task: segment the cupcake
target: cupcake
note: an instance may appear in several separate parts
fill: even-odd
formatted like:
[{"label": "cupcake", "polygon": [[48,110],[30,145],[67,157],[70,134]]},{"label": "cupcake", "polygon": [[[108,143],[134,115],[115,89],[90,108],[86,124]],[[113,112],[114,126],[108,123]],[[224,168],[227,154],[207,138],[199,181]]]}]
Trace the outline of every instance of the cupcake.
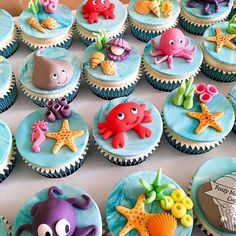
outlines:
[{"label": "cupcake", "polygon": [[4,122],[0,120],[0,166],[0,183],[1,183],[9,176],[13,169],[15,165],[16,157],[16,152],[15,141],[13,136],[9,128]]},{"label": "cupcake", "polygon": [[0,56],[7,58],[14,54],[18,48],[19,44],[18,34],[18,30],[16,26],[14,25],[14,21],[12,16],[9,13],[2,9],[0,9],[0,20],[1,24],[0,39]]},{"label": "cupcake", "polygon": [[41,49],[37,51],[30,54],[26,59],[20,70],[19,76],[19,80],[22,91],[26,96],[30,98],[33,102],[39,106],[44,107],[46,106],[47,101],[51,100],[56,101],[61,97],[66,97],[69,103],[74,100],[78,93],[80,82],[81,69],[80,64],[78,58],[71,53],[71,52],[61,48],[49,48],[45,49]]},{"label": "cupcake", "polygon": [[183,29],[192,34],[199,35],[203,35],[206,29],[213,24],[226,20],[230,13],[233,3],[234,0],[223,0],[219,1],[219,0],[215,1],[207,0],[208,1],[194,0],[182,0],[180,4],[181,4],[180,24]]},{"label": "cupcake", "polygon": [[18,151],[23,160],[33,169],[43,176],[51,178],[59,178],[68,176],[78,170],[84,162],[88,148],[89,134],[88,128],[83,118],[77,113],[73,111],[67,103],[65,98],[61,98],[58,103],[48,102],[48,107],[36,111],[30,114],[22,121],[17,130],[16,135],[16,143]]},{"label": "cupcake", "polygon": [[93,136],[100,152],[112,163],[122,166],[131,166],[139,164],[146,160],[149,156],[157,148],[162,132],[162,121],[158,111],[151,103],[137,98],[126,97],[112,100],[103,105],[96,114],[93,123]]},{"label": "cupcake", "polygon": [[0,228],[1,236],[10,236],[11,234],[11,226],[8,222],[8,221],[4,216],[0,216]]},{"label": "cupcake", "polygon": [[236,21],[236,15],[235,18],[235,22],[228,22],[223,22],[215,24],[209,27],[205,32],[203,36],[202,43],[202,47],[204,56],[204,60],[202,66],[202,71],[205,75],[214,80],[221,82],[229,82],[236,81],[236,55],[235,51],[236,47],[233,40],[234,38],[236,41],[236,31],[234,25]]},{"label": "cupcake", "polygon": [[[229,99],[231,104],[232,104],[235,114],[236,114],[236,83],[232,88],[229,95]],[[233,130],[236,134],[236,118],[235,121]]]},{"label": "cupcake", "polygon": [[19,23],[21,30],[21,39],[30,49],[34,51],[40,48],[56,47],[60,47],[68,49],[72,42],[72,33],[73,18],[71,10],[65,6],[58,3],[60,0],[43,0],[41,1],[32,1],[29,5],[30,7],[24,10],[21,14],[19,18]]},{"label": "cupcake", "polygon": [[187,154],[201,154],[209,151],[222,143],[223,141],[230,132],[234,124],[235,117],[233,109],[228,100],[221,94],[220,94],[215,86],[202,83],[195,86],[188,82],[187,84],[183,83],[179,88],[169,94],[164,104],[163,113],[164,133],[167,140],[170,144],[172,146],[176,149]]},{"label": "cupcake", "polygon": [[236,173],[235,171],[236,161],[235,157],[221,157],[208,160],[199,167],[192,180],[190,190],[194,205],[194,212],[197,219],[197,223],[200,227],[207,235],[219,236],[228,236],[236,234],[236,217],[235,202],[236,180]]},{"label": "cupcake", "polygon": [[175,181],[167,176],[161,174],[161,170],[159,170],[157,175],[152,171],[144,171],[135,173],[121,179],[112,191],[107,201],[106,214],[107,223],[112,235],[128,236],[135,235],[143,236],[148,235],[153,236],[157,235],[180,236],[191,236],[193,225],[193,215],[192,211],[193,205],[192,201]]},{"label": "cupcake", "polygon": [[108,36],[111,38],[123,37],[125,31],[127,27],[126,21],[127,15],[127,10],[125,6],[118,0],[95,0],[97,1],[89,0],[84,0],[81,4],[77,10],[76,15],[76,29],[81,39],[85,45],[89,45],[95,42],[97,33],[99,35],[99,29],[102,29],[107,32]]},{"label": "cupcake", "polygon": [[178,21],[178,17],[180,13],[180,8],[178,2],[174,0],[154,1],[148,0],[131,0],[128,6],[129,21],[131,29],[132,34],[138,39],[144,42],[148,42],[151,39],[159,35],[168,29],[172,28],[176,26]]},{"label": "cupcake", "polygon": [[236,13],[236,0],[234,0],[234,5],[233,6],[230,14],[230,18],[233,17]]},{"label": "cupcake", "polygon": [[145,47],[143,55],[143,68],[144,74],[148,82],[155,88],[162,91],[171,91],[178,87],[181,83],[181,82],[189,80],[189,78],[195,76],[199,73],[203,58],[202,52],[200,46],[192,39],[184,35],[180,29],[174,28],[169,30],[168,30],[161,35],[149,41]]},{"label": "cupcake", "polygon": [[96,203],[85,191],[67,186],[63,185],[59,185],[44,189],[34,195],[26,201],[19,211],[14,221],[13,228],[13,236],[40,235],[41,236],[54,235],[89,235],[98,236],[102,235],[102,224],[100,212]]},{"label": "cupcake", "polygon": [[0,114],[5,111],[9,109],[15,102],[17,98],[18,92],[17,88],[15,75],[13,74],[11,65],[9,61],[3,57],[0,56],[0,102]]},{"label": "cupcake", "polygon": [[135,88],[137,83],[141,76],[140,66],[141,58],[139,54],[135,48],[129,44],[126,40],[119,38],[115,38],[107,42],[103,40],[97,40],[97,42],[89,46],[85,51],[83,55],[83,62],[84,76],[92,92],[99,97],[110,100],[119,97],[127,96],[132,93]]}]

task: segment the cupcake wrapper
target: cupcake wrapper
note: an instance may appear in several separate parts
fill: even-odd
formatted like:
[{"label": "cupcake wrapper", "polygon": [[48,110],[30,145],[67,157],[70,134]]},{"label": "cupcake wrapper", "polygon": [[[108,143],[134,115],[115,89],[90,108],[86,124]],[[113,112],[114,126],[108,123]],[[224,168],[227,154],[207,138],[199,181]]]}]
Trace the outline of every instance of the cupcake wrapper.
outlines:
[{"label": "cupcake wrapper", "polygon": [[201,68],[202,72],[208,77],[213,80],[220,82],[229,83],[227,82],[232,82],[236,81],[236,73],[228,73],[220,70],[216,68],[211,67],[210,65],[205,62],[203,62]]},{"label": "cupcake wrapper", "polygon": [[112,236],[110,231],[109,230],[108,226],[105,219],[103,219],[102,222],[103,227],[101,228],[103,228],[102,235],[103,236]]},{"label": "cupcake wrapper", "polygon": [[236,14],[236,8],[232,8],[231,12],[229,16],[229,20],[230,19]]},{"label": "cupcake wrapper", "polygon": [[7,92],[3,98],[0,98],[0,114],[5,111],[9,109],[15,102],[17,98],[18,94],[18,92],[16,82],[15,76],[13,73],[12,78],[12,82],[10,88]]},{"label": "cupcake wrapper", "polygon": [[6,216],[0,216],[1,220],[3,221],[5,225],[9,236],[11,236],[12,232],[11,224],[9,222],[5,217]]},{"label": "cupcake wrapper", "polygon": [[236,134],[236,122],[235,124],[232,131]]}]

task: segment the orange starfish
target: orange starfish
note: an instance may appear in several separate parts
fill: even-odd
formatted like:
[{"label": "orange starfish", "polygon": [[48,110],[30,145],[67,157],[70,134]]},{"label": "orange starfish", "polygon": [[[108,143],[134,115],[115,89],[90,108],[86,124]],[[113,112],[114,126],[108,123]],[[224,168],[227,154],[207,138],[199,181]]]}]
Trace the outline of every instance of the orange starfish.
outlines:
[{"label": "orange starfish", "polygon": [[223,34],[222,29],[218,27],[214,30],[216,30],[216,36],[211,37],[207,37],[205,40],[216,43],[216,51],[219,52],[223,46],[226,46],[227,48],[235,50],[236,48],[236,47],[230,40],[234,39],[236,36],[236,34]]},{"label": "orange starfish", "polygon": [[224,115],[224,112],[217,112],[213,114],[211,113],[210,112],[205,104],[201,103],[200,105],[202,110],[201,112],[188,112],[187,115],[195,119],[199,120],[200,123],[195,131],[196,134],[199,134],[205,130],[206,128],[211,127],[218,131],[218,132],[222,132],[223,130],[223,128],[215,121]]}]

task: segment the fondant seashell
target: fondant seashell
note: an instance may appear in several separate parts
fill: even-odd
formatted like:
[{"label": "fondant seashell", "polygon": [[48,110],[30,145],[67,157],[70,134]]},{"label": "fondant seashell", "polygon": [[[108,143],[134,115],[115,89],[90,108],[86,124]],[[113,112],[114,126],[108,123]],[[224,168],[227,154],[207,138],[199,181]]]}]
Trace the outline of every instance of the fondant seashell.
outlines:
[{"label": "fondant seashell", "polygon": [[148,0],[143,0],[136,2],[136,4],[134,6],[135,11],[140,14],[142,15],[146,15],[150,13],[151,9],[149,7],[150,1]]},{"label": "fondant seashell", "polygon": [[153,14],[157,16],[158,17],[160,17],[160,7],[158,2],[156,1],[151,1],[149,5],[150,10],[154,13]]},{"label": "fondant seashell", "polygon": [[101,64],[102,70],[103,68],[103,73],[106,75],[111,75],[109,76],[114,75],[116,74],[116,66],[115,62],[111,61],[110,61],[106,60],[108,61],[103,61]]},{"label": "fondant seashell", "polygon": [[157,214],[150,218],[147,223],[147,228],[150,235],[151,236],[173,236],[176,230],[177,226],[177,221],[173,215],[166,213],[159,213],[161,214]]},{"label": "fondant seashell", "polygon": [[171,1],[167,0],[168,1],[163,2],[161,6],[161,9],[163,13],[164,17],[170,17],[170,15],[173,10],[173,3]]},{"label": "fondant seashell", "polygon": [[95,52],[91,55],[91,70],[93,70],[105,60],[105,55],[102,53],[97,51]]},{"label": "fondant seashell", "polygon": [[59,24],[58,23],[54,18],[49,17],[45,19],[41,22],[41,26],[48,29],[52,30],[58,28]]},{"label": "fondant seashell", "polygon": [[30,25],[37,30],[43,33],[46,33],[45,29],[41,26],[39,22],[35,17],[31,16],[32,17],[29,17],[27,21],[29,25]]}]

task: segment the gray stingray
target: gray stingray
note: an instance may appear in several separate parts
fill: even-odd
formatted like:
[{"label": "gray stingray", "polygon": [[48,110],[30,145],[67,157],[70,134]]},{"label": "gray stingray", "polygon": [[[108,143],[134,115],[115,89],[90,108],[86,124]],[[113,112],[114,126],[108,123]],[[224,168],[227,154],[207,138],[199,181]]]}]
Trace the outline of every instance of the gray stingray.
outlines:
[{"label": "gray stingray", "polygon": [[32,82],[38,89],[47,90],[51,90],[59,88],[64,86],[69,83],[69,82],[72,78],[73,72],[73,68],[71,64],[67,61],[65,60],[53,59],[40,55],[40,52],[45,49],[41,49],[37,51],[36,51],[34,55],[34,61],[35,63],[32,78]]}]

